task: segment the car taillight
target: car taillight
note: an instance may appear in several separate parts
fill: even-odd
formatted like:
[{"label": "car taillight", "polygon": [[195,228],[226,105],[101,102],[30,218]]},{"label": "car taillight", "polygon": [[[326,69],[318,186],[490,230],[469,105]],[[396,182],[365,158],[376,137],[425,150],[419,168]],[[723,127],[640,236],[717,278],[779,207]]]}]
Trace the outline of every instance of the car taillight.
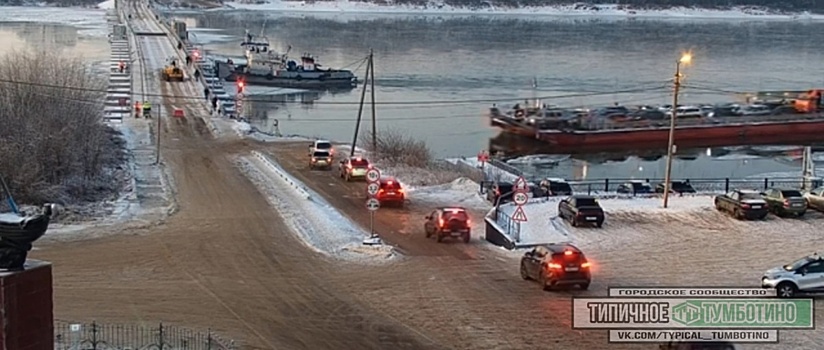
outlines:
[{"label": "car taillight", "polygon": [[741,204],[741,206],[743,209],[747,209],[751,207],[749,206],[751,205],[745,203]]},{"label": "car taillight", "polygon": [[443,227],[445,224],[444,220],[442,219],[444,218],[439,218],[438,223],[439,227]]},{"label": "car taillight", "polygon": [[404,193],[404,189],[400,188],[396,190],[398,191],[396,192],[400,193]]},{"label": "car taillight", "polygon": [[313,162],[317,162],[317,159],[313,157],[311,160]]},{"label": "car taillight", "polygon": [[585,262],[581,264],[581,268],[585,268],[584,269],[591,267],[591,263],[589,262]]},{"label": "car taillight", "polygon": [[347,169],[351,169],[350,170],[354,167],[350,164],[348,164],[347,167]]},{"label": "car taillight", "polygon": [[560,269],[563,267],[559,264],[555,263],[549,263],[548,265],[547,263],[547,268],[550,269]]},{"label": "car taillight", "polygon": [[466,220],[466,225],[469,226],[471,225],[471,220],[469,219]]},{"label": "car taillight", "polygon": [[790,201],[785,199],[783,203],[783,206],[786,207],[790,207]]}]

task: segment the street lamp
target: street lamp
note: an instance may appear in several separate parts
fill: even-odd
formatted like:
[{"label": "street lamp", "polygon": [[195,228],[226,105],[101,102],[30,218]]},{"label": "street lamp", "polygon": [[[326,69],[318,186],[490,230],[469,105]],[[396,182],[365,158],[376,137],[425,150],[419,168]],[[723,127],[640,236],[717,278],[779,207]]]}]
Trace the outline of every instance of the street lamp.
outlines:
[{"label": "street lamp", "polygon": [[665,176],[665,180],[663,202],[663,207],[667,209],[671,185],[672,159],[674,151],[674,136],[677,114],[678,98],[681,82],[681,66],[690,64],[692,59],[692,54],[688,52],[683,54],[679,60],[676,60],[676,68],[674,80],[674,85],[673,102],[670,117],[670,125],[668,139],[667,159]]}]

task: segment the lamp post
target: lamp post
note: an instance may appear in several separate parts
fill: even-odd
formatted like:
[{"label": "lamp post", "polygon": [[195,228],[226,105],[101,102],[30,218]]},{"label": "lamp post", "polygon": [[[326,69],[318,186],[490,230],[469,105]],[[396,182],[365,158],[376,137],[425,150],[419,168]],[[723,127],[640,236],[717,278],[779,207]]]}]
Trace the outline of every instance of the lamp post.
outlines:
[{"label": "lamp post", "polygon": [[673,102],[670,117],[670,125],[668,139],[667,159],[665,175],[665,185],[663,199],[663,207],[668,208],[669,195],[671,190],[671,183],[672,161],[674,150],[674,135],[677,115],[678,97],[681,84],[681,66],[689,64],[691,61],[692,57],[691,53],[684,53],[679,60],[676,61],[676,68],[674,80],[674,85]]}]

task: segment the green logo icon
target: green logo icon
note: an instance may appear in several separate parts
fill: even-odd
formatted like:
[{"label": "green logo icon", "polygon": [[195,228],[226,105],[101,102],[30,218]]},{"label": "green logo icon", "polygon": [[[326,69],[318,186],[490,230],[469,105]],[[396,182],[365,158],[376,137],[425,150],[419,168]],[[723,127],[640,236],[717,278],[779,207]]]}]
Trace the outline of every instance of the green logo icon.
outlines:
[{"label": "green logo icon", "polygon": [[813,327],[813,303],[811,299],[788,300],[766,299],[698,299],[696,300],[688,300],[672,305],[671,310],[671,318],[673,322],[689,328],[800,328]]}]

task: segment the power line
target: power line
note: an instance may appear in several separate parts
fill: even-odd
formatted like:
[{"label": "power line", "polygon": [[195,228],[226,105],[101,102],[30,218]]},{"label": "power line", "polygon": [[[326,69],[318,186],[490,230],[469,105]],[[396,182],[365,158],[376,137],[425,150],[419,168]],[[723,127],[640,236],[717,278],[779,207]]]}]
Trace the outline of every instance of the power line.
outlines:
[{"label": "power line", "polygon": [[[526,100],[539,99],[543,100],[576,98],[600,96],[619,94],[648,92],[663,89],[663,85],[658,86],[642,88],[608,91],[610,92],[587,92],[545,96],[490,99],[444,100],[393,101],[383,102],[376,102],[376,105],[423,105],[438,106],[479,103],[487,103],[516,102]],[[107,93],[108,89],[100,89],[70,86],[64,86],[41,83],[19,81],[4,79],[0,79],[0,84],[8,84],[38,87],[53,89]],[[162,94],[154,94],[146,93],[145,96],[149,97],[191,100],[202,100],[204,97],[194,96],[186,96]],[[305,103],[301,101],[272,101],[268,99],[244,98],[244,102],[277,103],[286,104]],[[325,105],[358,105],[358,102],[336,101],[313,101],[312,104]]]}]

